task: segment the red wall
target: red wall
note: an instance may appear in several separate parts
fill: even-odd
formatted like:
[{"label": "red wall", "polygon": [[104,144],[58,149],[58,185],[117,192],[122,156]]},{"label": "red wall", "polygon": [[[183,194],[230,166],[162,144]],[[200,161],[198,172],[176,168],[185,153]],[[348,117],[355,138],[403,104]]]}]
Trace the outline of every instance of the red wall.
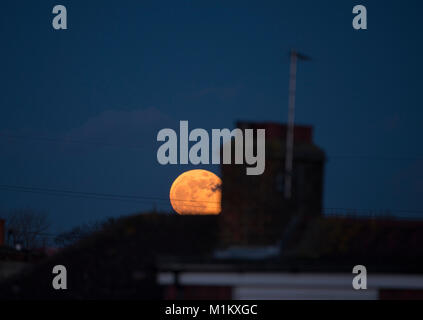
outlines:
[{"label": "red wall", "polygon": [[[266,139],[272,140],[273,139],[282,139],[283,142],[286,138],[287,126],[283,124],[267,122],[260,123],[254,122],[238,122],[237,127],[241,129],[266,129]],[[302,143],[313,144],[313,129],[311,126],[301,125],[294,125],[294,143]]]}]

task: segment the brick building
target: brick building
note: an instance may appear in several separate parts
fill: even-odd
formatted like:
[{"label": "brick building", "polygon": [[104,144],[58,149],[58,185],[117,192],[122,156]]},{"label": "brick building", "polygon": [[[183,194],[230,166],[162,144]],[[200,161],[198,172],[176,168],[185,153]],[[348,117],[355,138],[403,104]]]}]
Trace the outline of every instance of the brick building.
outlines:
[{"label": "brick building", "polygon": [[228,164],[222,165],[221,170],[223,184],[222,189],[222,212],[220,216],[220,226],[222,246],[273,245],[282,239],[289,231],[299,217],[320,215],[322,210],[323,186],[325,156],[324,151],[313,143],[313,130],[311,126],[294,126],[294,144],[292,197],[289,201],[285,199],[283,194],[285,175],[285,145],[287,126],[276,123],[260,123],[238,122],[236,126],[242,130],[249,129],[266,129],[266,166],[263,175],[246,175],[245,165]]}]

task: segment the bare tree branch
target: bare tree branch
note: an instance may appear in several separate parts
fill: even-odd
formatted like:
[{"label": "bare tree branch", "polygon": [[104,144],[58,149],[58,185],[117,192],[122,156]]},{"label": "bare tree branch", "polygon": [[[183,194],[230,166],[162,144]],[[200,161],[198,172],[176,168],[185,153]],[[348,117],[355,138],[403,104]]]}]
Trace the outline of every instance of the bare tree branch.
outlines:
[{"label": "bare tree branch", "polygon": [[11,211],[6,218],[7,242],[11,245],[21,244],[25,249],[33,249],[42,246],[45,239],[46,233],[49,230],[50,222],[47,214],[29,209],[17,209]]}]

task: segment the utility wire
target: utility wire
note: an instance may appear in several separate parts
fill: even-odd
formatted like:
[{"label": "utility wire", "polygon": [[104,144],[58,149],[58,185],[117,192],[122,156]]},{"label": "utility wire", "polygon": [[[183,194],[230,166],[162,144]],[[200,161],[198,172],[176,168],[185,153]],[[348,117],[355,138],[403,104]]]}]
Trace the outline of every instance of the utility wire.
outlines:
[{"label": "utility wire", "polygon": [[[126,201],[151,204],[154,201],[160,201],[165,202],[169,205],[169,198],[139,196],[107,193],[89,192],[73,191],[54,188],[45,188],[10,185],[0,185],[0,190],[23,192],[42,194],[57,196],[61,196],[77,198],[83,198],[105,200],[109,200]],[[359,213],[366,214],[384,213],[391,215],[396,213],[413,214],[423,214],[423,210],[409,209],[397,209],[393,210],[385,209],[384,210],[380,209],[377,210],[373,209],[363,209],[339,207],[328,207],[323,209],[324,214],[330,212],[337,213],[341,212],[359,214]],[[202,200],[172,199],[174,201],[189,202],[183,206],[196,207],[204,207],[200,205],[195,205],[195,203],[213,203],[217,205],[221,202]]]},{"label": "utility wire", "polygon": [[0,134],[0,138],[5,138],[15,140],[15,139],[24,140],[32,140],[44,142],[57,143],[66,143],[77,144],[90,145],[102,147],[134,148],[136,149],[145,148],[145,146],[139,145],[129,145],[115,144],[99,141],[78,140],[62,138],[41,137],[33,136],[16,135],[4,134]]},{"label": "utility wire", "polygon": [[332,155],[327,158],[332,159],[344,159],[365,160],[374,160],[378,161],[383,160],[387,161],[394,160],[404,161],[423,160],[423,156],[415,155],[400,156],[378,155]]},{"label": "utility wire", "polygon": [[[169,202],[170,198],[150,197],[144,196],[128,195],[107,193],[87,192],[75,191],[59,189],[22,186],[10,185],[0,185],[0,189],[3,190],[36,193],[72,197],[80,197],[87,198],[104,199],[141,202],[146,203],[151,203],[151,201],[162,201]],[[220,202],[204,200],[197,200],[177,199],[171,198],[172,201],[184,202],[193,203],[206,203],[219,204]],[[184,206],[192,206],[189,204],[184,204]],[[202,207],[201,205],[196,207]]]}]

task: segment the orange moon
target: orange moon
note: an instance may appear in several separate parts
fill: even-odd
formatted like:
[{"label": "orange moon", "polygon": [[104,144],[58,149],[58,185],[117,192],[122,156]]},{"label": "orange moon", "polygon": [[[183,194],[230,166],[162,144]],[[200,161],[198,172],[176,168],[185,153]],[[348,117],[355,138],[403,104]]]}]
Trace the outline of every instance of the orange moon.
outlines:
[{"label": "orange moon", "polygon": [[170,190],[170,201],[173,208],[179,215],[218,215],[221,211],[221,188],[222,182],[220,178],[210,171],[199,169],[187,171],[177,177],[173,183]]}]

